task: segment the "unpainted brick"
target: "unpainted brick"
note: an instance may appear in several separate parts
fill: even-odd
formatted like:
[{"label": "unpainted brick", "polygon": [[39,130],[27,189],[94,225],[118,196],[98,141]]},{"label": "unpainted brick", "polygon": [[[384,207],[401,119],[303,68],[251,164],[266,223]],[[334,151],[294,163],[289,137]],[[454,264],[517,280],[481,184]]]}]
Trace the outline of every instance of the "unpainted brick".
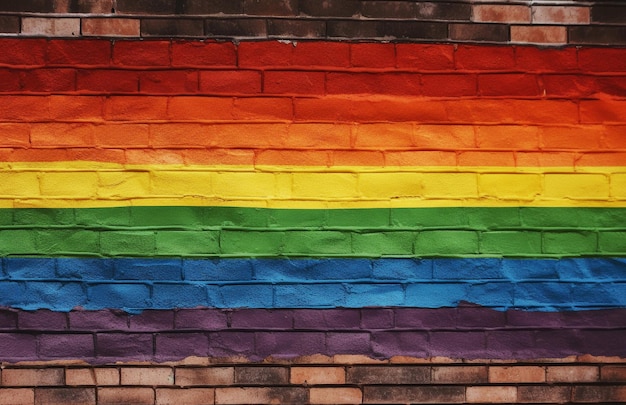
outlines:
[{"label": "unpainted brick", "polygon": [[204,367],[202,368],[176,368],[175,373],[175,381],[176,385],[183,386],[210,385],[230,385],[234,383],[234,367]]},{"label": "unpainted brick", "polygon": [[334,387],[332,388],[311,388],[309,394],[310,398],[308,403],[312,404],[362,404],[362,394],[361,389],[350,387]]},{"label": "unpainted brick", "polygon": [[87,37],[92,36],[128,37],[140,37],[140,19],[116,18],[82,18],[81,23],[82,35]]},{"label": "unpainted brick", "polygon": [[3,386],[61,386],[65,384],[64,375],[64,370],[61,368],[46,368],[44,369],[3,369],[1,377]]},{"label": "unpainted brick", "polygon": [[95,388],[35,388],[35,405],[85,405],[96,404]]},{"label": "unpainted brick", "polygon": [[600,369],[596,366],[577,366],[549,366],[547,369],[547,382],[551,383],[560,382],[576,383],[585,382],[594,382],[600,380]]},{"label": "unpainted brick", "polygon": [[292,367],[290,370],[290,384],[297,384],[316,385],[320,384],[345,384],[346,380],[345,371],[344,367]]},{"label": "unpainted brick", "polygon": [[463,403],[465,399],[465,387],[459,386],[387,386],[381,385],[379,386],[365,386],[363,394],[363,403],[370,404],[393,403]]},{"label": "unpainted brick", "polygon": [[509,386],[471,386],[466,388],[466,399],[468,403],[512,403],[516,401],[517,397],[517,388]]},{"label": "unpainted brick", "polygon": [[308,390],[304,388],[286,387],[277,387],[273,388],[263,387],[230,387],[226,388],[216,388],[215,399],[215,404],[242,404],[263,403],[267,404],[274,403],[306,403],[308,400]]},{"label": "unpainted brick", "polygon": [[77,18],[51,18],[25,17],[22,20],[22,35],[37,35],[48,36],[67,37],[78,36],[80,35],[81,21]]},{"label": "unpainted brick", "polygon": [[436,383],[486,383],[488,380],[488,370],[487,366],[441,366],[439,367],[433,367],[432,372],[432,381]]},{"label": "unpainted brick", "polygon": [[369,366],[352,366],[347,369],[346,379],[348,383],[359,384],[413,384],[426,383],[430,381],[430,367],[426,366],[387,366],[383,367]]},{"label": "unpainted brick", "polygon": [[152,388],[138,387],[114,387],[109,388],[97,388],[98,404],[128,404],[130,403],[138,405],[152,405],[155,401],[155,393]]},{"label": "unpainted brick", "polygon": [[35,403],[34,389],[30,388],[0,388],[0,405],[31,405]]},{"label": "unpainted brick", "polygon": [[192,388],[188,389],[166,388],[156,388],[156,405],[186,405],[209,404],[213,404],[215,397],[215,390],[212,388]]},{"label": "unpainted brick", "polygon": [[554,44],[565,44],[567,41],[567,31],[566,27],[554,26],[511,26],[511,42],[516,43]]},{"label": "unpainted brick", "polygon": [[532,6],[532,23],[535,24],[590,24],[590,11],[589,7],[576,7],[567,5],[569,6]]},{"label": "unpainted brick", "polygon": [[279,385],[288,383],[289,379],[289,369],[285,367],[235,367],[235,381],[237,384],[260,385]]},{"label": "unpainted brick", "polygon": [[571,397],[571,391],[573,389],[569,386],[534,386],[525,385],[517,387],[518,393],[517,401],[521,403],[568,403]]},{"label": "unpainted brick", "polygon": [[71,386],[78,385],[92,385],[96,386],[119,385],[120,381],[119,370],[116,368],[80,368],[76,369],[70,368],[65,371],[66,384]]},{"label": "unpainted brick", "polygon": [[142,385],[146,386],[167,385],[174,385],[174,370],[170,368],[165,368],[155,367],[145,368],[141,367],[137,368],[133,367],[124,367],[120,369],[121,381],[121,385]]},{"label": "unpainted brick", "polygon": [[531,19],[531,10],[529,6],[521,5],[500,5],[478,4],[472,6],[473,17],[473,21],[478,22],[498,22],[511,24],[512,23],[530,23]]},{"label": "unpainted brick", "polygon": [[20,33],[20,18],[16,16],[0,16],[0,33]]},{"label": "unpainted brick", "polygon": [[544,368],[539,366],[489,366],[489,382],[494,383],[498,383],[517,382],[522,383],[545,382],[546,378],[546,372]]},{"label": "unpainted brick", "polygon": [[601,366],[600,371],[602,381],[626,381],[626,366]]}]

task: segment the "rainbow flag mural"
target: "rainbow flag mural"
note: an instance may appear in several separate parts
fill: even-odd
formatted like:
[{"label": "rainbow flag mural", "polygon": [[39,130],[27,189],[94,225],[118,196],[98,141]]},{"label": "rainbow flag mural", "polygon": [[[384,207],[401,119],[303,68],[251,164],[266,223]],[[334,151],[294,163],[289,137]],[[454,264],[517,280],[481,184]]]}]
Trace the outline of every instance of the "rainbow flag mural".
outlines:
[{"label": "rainbow flag mural", "polygon": [[0,336],[4,361],[78,359],[93,363],[136,360],[163,361],[190,357],[241,358],[251,361],[317,355],[360,355],[382,360],[396,356],[501,359],[559,358],[573,355],[626,356],[626,64],[626,49],[592,47],[553,49],[519,46],[304,41],[294,42],[61,39],[0,39],[0,189],[1,321],[18,327]]}]

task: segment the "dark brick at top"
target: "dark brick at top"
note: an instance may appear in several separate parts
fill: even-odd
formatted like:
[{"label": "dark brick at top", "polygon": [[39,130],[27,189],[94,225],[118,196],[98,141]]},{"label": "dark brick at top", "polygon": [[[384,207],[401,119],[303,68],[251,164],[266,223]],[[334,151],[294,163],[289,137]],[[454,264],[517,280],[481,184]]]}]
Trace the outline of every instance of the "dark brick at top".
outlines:
[{"label": "dark brick at top", "polygon": [[360,11],[360,5],[361,1],[357,0],[328,0],[324,1],[318,0],[299,0],[299,10],[301,14],[312,16],[339,17],[351,17],[357,15]]},{"label": "dark brick at top", "polygon": [[298,0],[244,0],[244,13],[251,15],[280,16],[292,16],[298,14]]},{"label": "dark brick at top", "polygon": [[604,23],[621,24],[626,23],[626,4],[622,6],[616,6],[598,5],[592,6],[591,11],[591,18],[592,22]]},{"label": "dark brick at top", "polygon": [[469,21],[471,17],[471,5],[462,3],[417,2],[395,1],[361,1],[361,12],[363,16],[371,18],[417,19],[424,20],[464,20]]},{"label": "dark brick at top", "polygon": [[0,2],[0,11],[15,12],[38,12],[45,13],[54,12],[54,2],[47,0],[4,0]]},{"label": "dark brick at top", "polygon": [[116,12],[122,14],[175,14],[177,10],[177,2],[179,10],[182,6],[182,1],[172,0],[117,0],[117,5]]}]

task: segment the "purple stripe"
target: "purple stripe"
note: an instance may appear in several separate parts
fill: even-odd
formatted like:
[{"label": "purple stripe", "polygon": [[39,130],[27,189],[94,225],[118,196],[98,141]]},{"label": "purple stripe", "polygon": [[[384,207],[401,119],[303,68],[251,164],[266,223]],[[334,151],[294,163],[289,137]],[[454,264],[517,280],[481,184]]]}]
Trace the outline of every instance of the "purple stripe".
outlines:
[{"label": "purple stripe", "polygon": [[289,358],[315,354],[329,355],[354,354],[382,359],[398,356],[430,357],[435,356],[471,359],[518,359],[559,358],[573,355],[626,356],[626,309],[550,313],[509,310],[504,312],[468,305],[456,308],[427,309],[405,308],[329,309],[284,309],[278,310],[256,309],[223,310],[217,309],[192,309],[147,311],[134,315],[115,310],[56,312],[41,310],[32,312],[10,309],[0,310],[0,334],[1,362],[77,359],[96,364],[118,361],[141,360],[159,362],[182,359],[189,356],[220,358],[243,356],[254,362],[268,357]]}]

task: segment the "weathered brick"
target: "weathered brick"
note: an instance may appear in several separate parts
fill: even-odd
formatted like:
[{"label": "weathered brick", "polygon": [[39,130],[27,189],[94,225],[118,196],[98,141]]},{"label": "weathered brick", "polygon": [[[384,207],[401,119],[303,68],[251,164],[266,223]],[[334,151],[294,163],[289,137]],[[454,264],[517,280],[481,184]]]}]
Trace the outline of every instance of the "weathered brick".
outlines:
[{"label": "weathered brick", "polygon": [[268,37],[285,38],[323,38],[326,34],[326,24],[324,21],[312,20],[302,20],[296,19],[292,20],[284,19],[271,19],[267,21],[267,33]]},{"label": "weathered brick", "polygon": [[590,26],[572,26],[567,28],[569,43],[574,44],[598,44],[615,46],[618,45],[626,45],[626,27],[618,26],[607,26],[594,25]]},{"label": "weathered brick", "polygon": [[449,36],[451,40],[468,41],[509,42],[509,26],[502,24],[449,24]]},{"label": "weathered brick", "polygon": [[111,14],[115,12],[114,8],[115,6],[115,0],[104,0],[100,1],[88,0],[74,0],[70,1],[60,1],[56,2],[56,6],[55,13],[73,13],[96,14]]},{"label": "weathered brick", "polygon": [[569,6],[532,6],[532,23],[537,24],[589,24],[590,20],[590,11],[589,7],[576,7],[568,5]]},{"label": "weathered brick", "polygon": [[525,385],[517,387],[518,393],[517,402],[526,403],[566,403],[570,400],[572,387],[566,386],[531,386]]},{"label": "weathered brick", "polygon": [[292,367],[290,370],[290,383],[293,384],[319,385],[320,384],[333,384],[337,385],[346,383],[345,370],[343,367]]},{"label": "weathered brick", "polygon": [[263,19],[238,19],[240,18],[225,19],[219,18],[221,19],[209,19],[205,20],[205,35],[215,37],[225,37],[229,38],[236,37],[267,37],[267,22]]},{"label": "weathered brick", "polygon": [[130,403],[139,405],[143,404],[150,405],[154,404],[155,400],[155,393],[152,388],[136,387],[112,387],[108,388],[98,388],[97,390],[98,404],[128,404]]},{"label": "weathered brick", "polygon": [[488,370],[486,366],[441,366],[432,368],[432,381],[438,383],[452,383],[456,384],[463,383],[484,383],[488,382]]},{"label": "weathered brick", "polygon": [[350,20],[329,20],[327,23],[327,33],[328,37],[335,38],[379,38],[385,36],[385,26],[383,21],[372,21]]},{"label": "weathered brick", "polygon": [[476,22],[496,22],[512,24],[513,23],[530,23],[531,19],[531,10],[529,6],[521,5],[500,5],[476,4],[472,8],[473,16],[472,20]]},{"label": "weathered brick", "polygon": [[166,388],[158,388],[156,391],[156,405],[179,405],[210,404],[214,403],[215,395],[215,390],[212,388],[196,388],[188,389]]},{"label": "weathered brick", "polygon": [[306,403],[308,400],[308,390],[304,388],[294,387],[230,387],[226,388],[216,388],[215,399],[215,404],[233,404],[264,403],[268,404],[273,403],[294,403]]},{"label": "weathered brick", "polygon": [[518,43],[552,44],[563,44],[567,43],[567,27],[551,26],[511,26],[511,42]]},{"label": "weathered brick", "polygon": [[91,385],[95,386],[118,385],[120,384],[119,370],[116,368],[70,368],[65,370],[65,383],[70,386]]},{"label": "weathered brick", "polygon": [[201,19],[180,18],[172,19],[153,19],[145,18],[141,20],[141,37],[175,37],[179,36],[188,37],[202,37],[204,34],[204,21]]},{"label": "weathered brick", "polygon": [[574,366],[549,366],[547,369],[547,380],[549,383],[562,382],[574,383],[585,382],[594,382],[600,380],[599,369],[597,366],[582,366],[576,365]]},{"label": "weathered brick", "polygon": [[601,366],[600,371],[602,381],[626,381],[626,366],[610,366]]},{"label": "weathered brick", "polygon": [[0,16],[0,33],[15,33],[15,34],[20,32],[20,18],[16,16]]},{"label": "weathered brick", "polygon": [[31,405],[35,403],[34,389],[22,388],[0,388],[0,405]]},{"label": "weathered brick", "polygon": [[469,403],[513,403],[517,401],[517,388],[508,386],[470,386],[466,388],[466,401]]},{"label": "weathered brick", "polygon": [[351,17],[359,13],[361,0],[332,0],[321,2],[317,0],[299,0],[298,6],[301,13],[312,16],[345,17]]},{"label": "weathered brick", "polygon": [[594,22],[605,23],[618,24],[622,24],[626,23],[626,8],[622,5],[610,5],[596,4],[591,7],[591,21]]},{"label": "weathered brick", "polygon": [[197,15],[208,14],[243,14],[243,3],[239,0],[235,1],[229,0],[214,0],[209,2],[202,0],[185,0],[177,11],[184,14],[193,14]]},{"label": "weathered brick", "polygon": [[361,389],[350,387],[335,387],[333,388],[311,388],[309,392],[309,404],[362,404],[362,394]]},{"label": "weathered brick", "polygon": [[124,367],[120,369],[121,385],[153,386],[160,385],[174,385],[174,370],[170,368],[156,367],[145,368],[143,367]]},{"label": "weathered brick", "polygon": [[429,382],[431,377],[430,372],[430,367],[426,366],[387,366],[383,367],[367,366],[353,366],[347,368],[347,372],[346,379],[348,383],[357,384],[421,384]]},{"label": "weathered brick", "polygon": [[1,377],[3,386],[60,386],[64,385],[64,370],[61,368],[47,368],[43,369],[3,369]]},{"label": "weathered brick", "polygon": [[297,15],[298,11],[297,0],[243,0],[244,14],[250,15],[284,16]]},{"label": "weathered brick", "polygon": [[81,25],[82,35],[87,37],[92,36],[133,37],[140,37],[140,19],[118,18],[83,18],[81,21]]},{"label": "weathered brick", "polygon": [[81,21],[77,18],[51,18],[25,17],[22,20],[22,28],[21,33],[24,35],[37,35],[62,37],[80,36]]},{"label": "weathered brick", "polygon": [[122,14],[174,14],[176,11],[176,6],[178,2],[175,0],[116,0],[116,12]]},{"label": "weathered brick", "polygon": [[234,382],[234,371],[233,367],[204,367],[202,368],[176,368],[175,373],[175,381],[176,385],[183,386],[210,385],[232,385]]},{"label": "weathered brick", "polygon": [[235,367],[235,381],[237,384],[260,385],[280,385],[288,383],[289,379],[289,369],[284,367]]},{"label": "weathered brick", "polygon": [[8,0],[2,3],[2,10],[12,12],[28,12],[45,13],[49,13],[54,12],[54,2],[43,0]]},{"label": "weathered brick", "polygon": [[61,405],[70,404],[83,405],[96,404],[95,388],[35,388],[35,405]]},{"label": "weathered brick", "polygon": [[544,368],[539,366],[489,366],[489,382],[494,383],[498,383],[519,382],[524,383],[541,382],[545,382],[546,378],[546,372]]},{"label": "weathered brick", "polygon": [[604,386],[595,386],[591,385],[587,386],[583,385],[575,385],[573,389],[572,397],[571,398],[573,402],[582,402],[593,403],[618,402],[622,403],[626,401],[626,389],[623,385],[615,386],[608,385]]},{"label": "weathered brick", "polygon": [[363,403],[368,404],[395,403],[463,403],[465,399],[465,387],[461,386],[387,386],[381,385],[379,386],[365,386],[363,394]]},{"label": "weathered brick", "polygon": [[446,38],[448,33],[448,29],[447,24],[440,22],[412,21],[384,21],[384,36],[389,37],[394,37],[400,39],[429,39],[442,40]]}]

